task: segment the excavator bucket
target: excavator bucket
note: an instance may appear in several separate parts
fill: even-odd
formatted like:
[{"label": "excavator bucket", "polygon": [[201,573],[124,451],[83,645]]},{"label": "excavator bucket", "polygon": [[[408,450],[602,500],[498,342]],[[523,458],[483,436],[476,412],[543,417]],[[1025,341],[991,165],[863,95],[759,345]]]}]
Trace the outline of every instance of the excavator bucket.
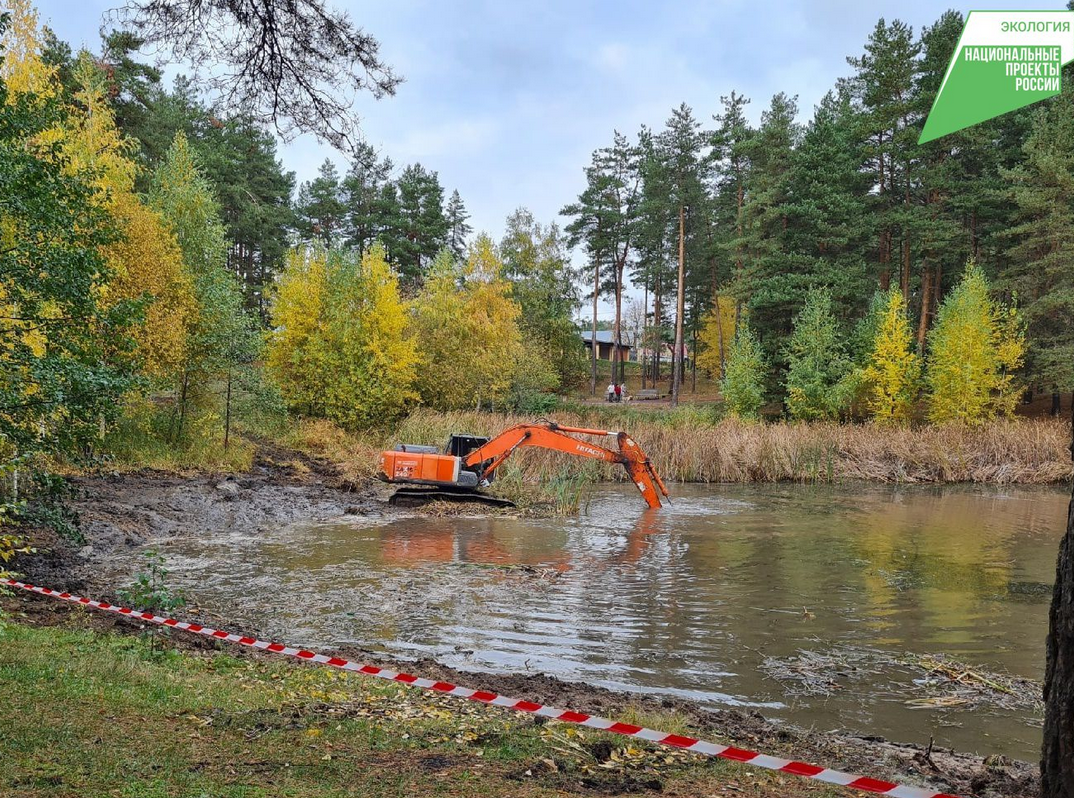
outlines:
[{"label": "excavator bucket", "polygon": [[662,506],[660,496],[669,499],[669,495],[663,482],[655,470],[647,456],[633,439],[626,432],[619,432],[617,436],[620,452],[624,457],[623,465],[650,508],[658,508]]}]

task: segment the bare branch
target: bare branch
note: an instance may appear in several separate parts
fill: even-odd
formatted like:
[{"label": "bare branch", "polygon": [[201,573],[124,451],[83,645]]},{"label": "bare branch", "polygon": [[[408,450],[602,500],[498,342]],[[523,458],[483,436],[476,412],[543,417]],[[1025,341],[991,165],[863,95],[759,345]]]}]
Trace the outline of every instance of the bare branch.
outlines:
[{"label": "bare branch", "polygon": [[106,24],[136,33],[148,47],[157,49],[174,61],[191,68],[193,76],[217,101],[272,127],[286,140],[307,132],[350,154],[360,141],[358,116],[352,110],[358,95],[368,92],[378,99],[394,94],[402,80],[380,59],[379,42],[354,24],[344,12],[326,8],[324,0],[132,0],[109,13]]}]

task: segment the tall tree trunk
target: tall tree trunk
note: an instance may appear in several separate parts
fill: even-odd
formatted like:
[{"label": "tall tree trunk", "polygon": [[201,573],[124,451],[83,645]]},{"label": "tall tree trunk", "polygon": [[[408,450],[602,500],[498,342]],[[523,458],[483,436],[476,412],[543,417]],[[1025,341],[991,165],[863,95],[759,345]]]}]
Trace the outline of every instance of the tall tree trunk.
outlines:
[{"label": "tall tree trunk", "polygon": [[932,297],[932,305],[930,310],[933,318],[937,312],[940,304],[942,291],[943,269],[943,265],[942,260],[937,263],[933,280],[934,286]]},{"label": "tall tree trunk", "polygon": [[662,328],[661,323],[663,306],[662,308],[662,278],[658,275],[656,279],[654,303],[654,330],[655,334],[654,349],[655,354],[653,366],[653,387],[658,387],[661,378],[662,336]]},{"label": "tall tree trunk", "polygon": [[922,278],[922,287],[919,324],[917,335],[918,351],[923,353],[928,327],[929,318],[931,307],[931,294],[933,286],[933,282],[932,269],[927,264],[923,267]]},{"label": "tall tree trunk", "polygon": [[722,311],[721,298],[717,294],[716,301],[718,328],[719,359],[720,369],[719,377],[722,381],[725,371],[725,362],[726,358],[725,349],[724,333],[722,321]]},{"label": "tall tree trunk", "polygon": [[[910,282],[911,266],[911,239],[907,227],[908,223],[904,221],[902,247],[902,270],[901,281],[903,296],[908,299]],[[908,161],[905,165],[904,202],[904,210],[907,220],[910,220],[911,193],[911,179],[910,166]],[[904,128],[908,125],[905,115],[902,120]]]},{"label": "tall tree trunk", "polygon": [[228,367],[227,378],[225,414],[225,425],[223,446],[226,450],[229,445],[231,414],[232,390],[232,369]]},{"label": "tall tree trunk", "polygon": [[[1074,494],[1069,505],[1066,533],[1060,544],[1050,615],[1046,652],[1046,671],[1043,692],[1045,704],[1045,716],[1041,763],[1041,798],[1074,798]],[[1074,440],[1070,450],[1074,460]],[[1074,422],[1074,405],[1072,405],[1072,422]]]},{"label": "tall tree trunk", "polygon": [[891,246],[891,234],[890,230],[882,230],[880,240],[880,289],[885,292],[890,288],[891,270],[890,264]]},{"label": "tall tree trunk", "polygon": [[691,394],[696,393],[697,373],[696,361],[697,345],[697,331],[696,324],[692,330],[692,344],[694,355],[691,359],[691,378],[692,382],[691,389]]},{"label": "tall tree trunk", "polygon": [[679,247],[676,306],[675,339],[673,361],[671,407],[677,407],[682,377],[683,344],[683,321],[685,290],[684,280],[685,226],[685,205],[680,203],[679,216]]},{"label": "tall tree trunk", "polygon": [[183,430],[185,423],[187,404],[187,398],[189,383],[189,372],[184,370],[179,401],[179,411],[177,427],[173,442],[178,443],[182,440]]},{"label": "tall tree trunk", "polygon": [[616,262],[615,285],[616,292],[615,299],[614,344],[614,357],[612,369],[613,375],[613,382],[621,384],[625,373],[625,366],[623,362],[621,335],[623,272],[625,264],[625,252],[623,258]]},{"label": "tall tree trunk", "polygon": [[902,258],[900,280],[900,287],[905,298],[909,298],[910,274],[910,242],[908,236],[904,235],[902,245]]},{"label": "tall tree trunk", "polygon": [[[643,316],[639,351],[647,351],[649,342],[648,329],[648,313],[649,291],[648,279],[646,275],[644,282]],[[641,388],[645,390],[647,379],[647,363],[646,361],[647,355],[642,355],[640,366],[641,378]]]},{"label": "tall tree trunk", "polygon": [[599,256],[594,258],[594,288],[591,327],[591,395],[596,397],[597,385],[597,319],[599,292]]}]

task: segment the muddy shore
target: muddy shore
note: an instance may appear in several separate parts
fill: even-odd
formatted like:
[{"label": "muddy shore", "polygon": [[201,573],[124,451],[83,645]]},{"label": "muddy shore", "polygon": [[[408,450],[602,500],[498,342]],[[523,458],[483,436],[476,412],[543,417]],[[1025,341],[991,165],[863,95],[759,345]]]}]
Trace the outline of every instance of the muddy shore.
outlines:
[{"label": "muddy shore", "polygon": [[[72,479],[77,494],[71,505],[79,512],[86,545],[76,548],[46,535],[35,541],[40,553],[20,559],[15,567],[32,582],[113,600],[118,585],[102,583],[96,572],[103,561],[174,536],[203,534],[227,528],[253,533],[266,527],[301,520],[328,520],[350,514],[377,514],[389,511],[379,490],[346,482],[332,464],[291,452],[262,449],[249,473],[227,478],[205,474],[185,476],[152,472],[109,473]],[[805,729],[772,722],[755,712],[703,709],[683,700],[623,693],[538,675],[459,672],[429,659],[397,664],[359,648],[342,648],[339,653],[350,658],[376,662],[420,674],[571,709],[613,717],[628,704],[645,711],[674,711],[688,718],[698,736],[869,775],[935,787],[955,794],[989,796],[1038,796],[1037,765],[998,757],[983,758],[936,747],[930,753],[919,747],[837,731]],[[24,595],[3,600],[4,606],[27,622],[47,625],[61,623],[70,609],[51,600]],[[257,628],[238,629],[228,621],[228,607],[202,607],[184,614],[204,621],[210,619],[232,630],[259,635]],[[94,624],[121,632],[137,631],[137,625],[126,619],[103,616]],[[173,644],[186,648],[213,647],[212,642],[177,634]]]}]

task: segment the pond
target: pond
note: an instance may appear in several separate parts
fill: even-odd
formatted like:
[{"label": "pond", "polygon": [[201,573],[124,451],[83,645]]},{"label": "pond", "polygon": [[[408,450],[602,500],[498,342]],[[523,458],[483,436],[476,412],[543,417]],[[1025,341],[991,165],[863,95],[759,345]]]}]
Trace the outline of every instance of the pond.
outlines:
[{"label": "pond", "polygon": [[[164,547],[174,582],[203,604],[288,641],[317,646],[357,644],[399,657],[431,656],[461,669],[546,673],[605,686],[681,697],[714,707],[743,707],[820,730],[842,728],[925,745],[930,737],[961,750],[1037,758],[1041,723],[1036,708],[914,703],[914,699],[944,692],[898,661],[913,654],[943,654],[986,672],[1041,679],[1051,582],[1069,494],[1061,488],[757,485],[673,486],[673,502],[659,511],[645,510],[635,491],[623,486],[600,486],[579,516],[567,519],[435,518],[397,513],[262,530],[257,536],[224,532],[205,539],[176,538]],[[812,695],[792,681],[774,678],[773,662],[789,663],[803,651],[848,662],[832,674],[830,689]]]}]

